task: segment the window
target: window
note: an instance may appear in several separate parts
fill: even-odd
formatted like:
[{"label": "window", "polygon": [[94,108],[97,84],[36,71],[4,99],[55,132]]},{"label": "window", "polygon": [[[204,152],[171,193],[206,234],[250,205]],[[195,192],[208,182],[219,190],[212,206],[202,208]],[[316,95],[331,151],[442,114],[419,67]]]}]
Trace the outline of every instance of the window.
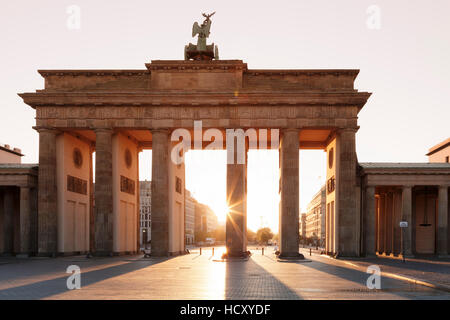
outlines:
[{"label": "window", "polygon": [[445,160],[447,160],[444,162],[449,163],[449,156],[446,156]]}]

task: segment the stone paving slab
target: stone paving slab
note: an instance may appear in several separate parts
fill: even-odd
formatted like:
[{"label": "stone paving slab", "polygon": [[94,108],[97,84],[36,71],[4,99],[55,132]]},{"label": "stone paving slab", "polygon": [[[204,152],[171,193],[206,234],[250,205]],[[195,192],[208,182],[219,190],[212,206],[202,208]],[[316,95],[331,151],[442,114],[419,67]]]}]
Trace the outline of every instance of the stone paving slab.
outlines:
[{"label": "stone paving slab", "polygon": [[[11,259],[5,264],[0,264],[0,299],[195,299],[199,300],[218,299],[417,299],[450,299],[450,293],[394,279],[382,278],[382,290],[371,290],[366,287],[367,273],[350,268],[341,261],[313,255],[309,263],[286,262],[278,263],[272,251],[266,250],[265,255],[261,255],[261,251],[255,250],[249,260],[241,263],[220,261],[221,250],[216,249],[214,258],[205,249],[201,256],[194,249],[191,254],[172,258],[143,258],[143,255],[103,258],[68,257],[58,258],[17,260]],[[65,268],[74,264],[81,268],[81,290],[68,290],[66,284],[68,275]]]},{"label": "stone paving slab", "polygon": [[381,256],[380,257],[357,259],[350,259],[340,258],[336,261],[343,261],[350,265],[354,265],[363,268],[367,269],[368,266],[373,265],[378,265],[383,273],[387,273],[418,280],[442,287],[448,287],[450,290],[450,259],[405,259],[405,263],[401,259]]}]

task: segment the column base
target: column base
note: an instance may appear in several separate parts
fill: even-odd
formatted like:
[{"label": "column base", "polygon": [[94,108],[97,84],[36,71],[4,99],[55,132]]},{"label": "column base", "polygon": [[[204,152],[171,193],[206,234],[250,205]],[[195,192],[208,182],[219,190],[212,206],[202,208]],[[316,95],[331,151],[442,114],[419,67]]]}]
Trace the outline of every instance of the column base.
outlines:
[{"label": "column base", "polygon": [[57,253],[55,252],[39,252],[35,255],[38,257],[46,257],[55,258],[57,257]]},{"label": "column base", "polygon": [[96,251],[91,253],[91,255],[94,257],[113,257],[115,255],[114,252],[104,251]]},{"label": "column base", "polygon": [[283,260],[304,260],[305,258],[303,254],[299,253],[282,253],[278,255],[278,259]]},{"label": "column base", "polygon": [[14,256],[18,259],[26,259],[30,257],[30,254],[28,253],[19,253]]},{"label": "column base", "polygon": [[450,258],[450,254],[438,254],[437,257],[440,258]]},{"label": "column base", "polygon": [[177,251],[175,252],[169,252],[169,254],[167,255],[172,256],[178,256],[183,255],[188,253],[185,251]]},{"label": "column base", "polygon": [[223,254],[221,258],[224,259],[248,259],[251,254],[250,251],[245,251],[247,252],[241,251],[243,252],[228,252]]}]

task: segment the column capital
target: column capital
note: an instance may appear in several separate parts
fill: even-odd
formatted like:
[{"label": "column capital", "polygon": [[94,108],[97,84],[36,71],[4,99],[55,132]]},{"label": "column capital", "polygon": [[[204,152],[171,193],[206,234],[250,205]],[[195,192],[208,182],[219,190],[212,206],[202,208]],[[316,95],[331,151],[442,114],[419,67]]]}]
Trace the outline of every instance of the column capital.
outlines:
[{"label": "column capital", "polygon": [[439,189],[448,189],[450,186],[449,184],[442,184],[438,185]]},{"label": "column capital", "polygon": [[361,127],[357,126],[355,127],[340,127],[336,129],[336,133],[339,134],[347,132],[351,132],[356,133],[359,129]]},{"label": "column capital", "polygon": [[279,129],[282,133],[287,132],[298,132],[302,129],[300,128],[294,128],[288,127],[290,128],[281,128]]},{"label": "column capital", "polygon": [[406,184],[408,185],[402,185],[402,190],[409,189],[411,189],[415,186],[411,184]]},{"label": "column capital", "polygon": [[171,131],[167,128],[157,128],[153,129],[150,129],[150,131],[153,135],[155,133],[160,133],[169,134],[170,132]]},{"label": "column capital", "polygon": [[52,127],[46,127],[34,126],[33,129],[34,129],[39,133],[51,133],[58,134],[61,132],[57,129]]},{"label": "column capital", "polygon": [[96,134],[102,132],[112,133],[113,131],[113,129],[109,127],[102,127],[100,128],[94,128],[92,129]]}]

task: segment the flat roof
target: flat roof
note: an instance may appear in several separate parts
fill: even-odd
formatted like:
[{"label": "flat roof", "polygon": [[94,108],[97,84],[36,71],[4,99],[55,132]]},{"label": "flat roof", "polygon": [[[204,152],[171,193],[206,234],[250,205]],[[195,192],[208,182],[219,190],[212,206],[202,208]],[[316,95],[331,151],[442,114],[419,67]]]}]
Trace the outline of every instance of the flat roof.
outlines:
[{"label": "flat roof", "polygon": [[0,163],[0,169],[29,169],[38,168],[39,165],[37,164],[28,164],[10,163]]},{"label": "flat roof", "polygon": [[0,146],[0,150],[8,152],[19,156],[23,156],[23,154],[19,152],[12,149],[7,148],[1,145]]},{"label": "flat roof", "polygon": [[450,145],[450,138],[447,138],[447,139],[429,149],[429,152],[425,155],[429,156],[445,148]]},{"label": "flat roof", "polygon": [[391,169],[389,168],[396,169],[405,168],[412,169],[416,168],[419,169],[424,169],[428,168],[433,169],[450,169],[450,163],[417,163],[397,162],[399,163],[391,162],[363,162],[358,164],[363,168],[372,169]]}]

